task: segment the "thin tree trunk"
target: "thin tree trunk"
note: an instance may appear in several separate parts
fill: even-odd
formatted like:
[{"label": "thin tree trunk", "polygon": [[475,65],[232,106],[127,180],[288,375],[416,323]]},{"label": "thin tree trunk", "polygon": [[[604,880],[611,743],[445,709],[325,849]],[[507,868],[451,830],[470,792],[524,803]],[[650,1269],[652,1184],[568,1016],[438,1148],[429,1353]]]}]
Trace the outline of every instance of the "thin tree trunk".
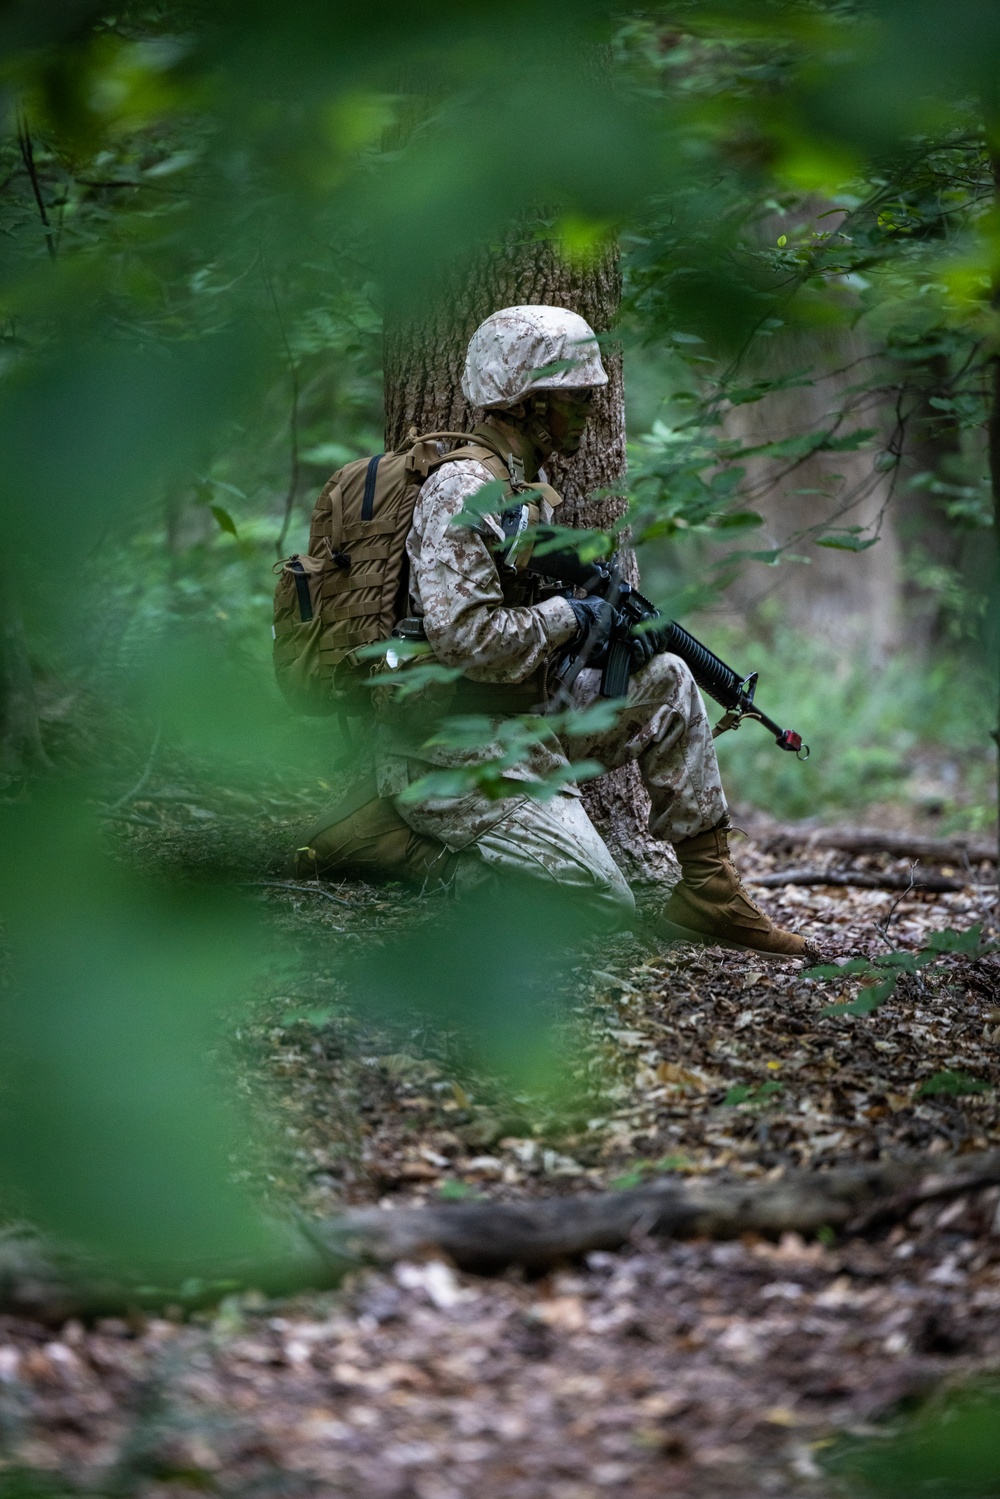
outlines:
[{"label": "thin tree trunk", "polygon": [[0,778],[16,780],[32,770],[47,768],[51,765],[41,740],[33,676],[28,654],[22,622],[8,594],[0,588]]},{"label": "thin tree trunk", "polygon": [[[600,335],[613,329],[622,293],[618,247],[612,246],[586,260],[567,261],[551,241],[538,239],[528,225],[450,276],[430,311],[418,320],[398,317],[387,328],[385,355],[386,443],[392,449],[403,442],[409,429],[469,431],[481,415],[461,395],[461,377],[467,344],[475,328],[494,311],[509,305],[542,304],[563,306],[582,315]],[[565,499],[559,519],[566,524],[605,529],[621,518],[627,502],[619,492],[626,466],[623,370],[620,352],[604,347],[601,354],[610,375],[579,453],[571,459],[550,461],[548,475]],[[647,831],[649,803],[635,764],[588,783],[584,790],[586,807],[627,875],[633,878],[671,879],[672,859],[666,847],[652,840]]]},{"label": "thin tree trunk", "polygon": [[[993,600],[1000,598],[1000,353],[996,352],[992,361],[993,376],[991,409],[988,424],[988,451],[993,509],[994,567]],[[998,810],[1000,810],[1000,652],[998,652],[997,669],[997,702],[998,724],[992,733],[997,749],[997,790]],[[996,202],[1000,203],[1000,154],[994,152],[991,157]],[[993,299],[994,308],[1000,308],[1000,277],[994,276]],[[1000,855],[1000,822],[998,822],[998,855]],[[988,139],[995,139],[995,132],[988,130]],[[998,910],[1000,910],[1000,891],[998,891]]]},{"label": "thin tree trunk", "polygon": [[[988,443],[994,525],[994,599],[1000,599],[1000,355],[993,359],[993,378],[992,401],[988,432]],[[1000,809],[1000,659],[995,663],[998,669],[997,680],[997,702],[998,726],[992,731],[997,750],[997,801]],[[998,856],[1000,856],[1000,823],[998,823]],[[1000,893],[998,893],[998,906],[1000,906]]]},{"label": "thin tree trunk", "polygon": [[[927,561],[958,571],[966,560],[967,538],[948,520],[937,496],[927,488],[907,486],[905,507],[896,524],[904,566],[902,592],[906,613],[908,644],[925,652],[946,638],[948,624],[945,600],[938,584],[920,581],[920,568],[912,564]],[[948,356],[938,354],[930,357],[923,367],[901,371],[901,379],[919,386],[913,394],[918,402],[908,416],[906,436],[903,448],[903,472],[909,480],[916,474],[930,474],[946,480],[954,477],[948,471],[949,460],[959,458],[961,449],[958,426],[931,402],[950,393],[950,370]]]}]

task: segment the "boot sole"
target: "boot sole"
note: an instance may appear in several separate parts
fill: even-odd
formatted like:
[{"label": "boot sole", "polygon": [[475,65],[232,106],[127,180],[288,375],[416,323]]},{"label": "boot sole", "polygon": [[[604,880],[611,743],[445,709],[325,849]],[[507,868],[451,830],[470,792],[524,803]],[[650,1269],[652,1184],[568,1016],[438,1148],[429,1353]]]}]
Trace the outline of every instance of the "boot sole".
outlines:
[{"label": "boot sole", "polygon": [[811,956],[808,950],[800,953],[779,952],[755,947],[747,944],[689,929],[661,918],[655,923],[654,930],[656,935],[670,945],[680,942],[686,942],[705,947],[719,947],[731,950],[753,953],[757,957],[775,961],[791,959],[810,960]]}]

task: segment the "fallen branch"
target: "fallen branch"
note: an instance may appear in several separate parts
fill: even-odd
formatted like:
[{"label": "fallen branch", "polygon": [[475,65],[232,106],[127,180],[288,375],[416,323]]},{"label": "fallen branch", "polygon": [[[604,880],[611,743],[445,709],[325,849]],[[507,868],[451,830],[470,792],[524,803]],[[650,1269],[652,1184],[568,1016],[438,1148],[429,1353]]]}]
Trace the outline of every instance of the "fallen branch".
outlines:
[{"label": "fallen branch", "polygon": [[631,1190],[503,1203],[443,1203],[426,1207],[353,1209],[332,1220],[298,1221],[286,1252],[272,1263],[227,1267],[226,1279],[204,1279],[185,1292],[153,1288],[98,1268],[14,1229],[0,1239],[0,1309],[51,1322],[148,1306],[208,1304],[242,1286],[278,1294],[335,1284],[346,1268],[365,1262],[383,1264],[430,1255],[445,1255],[461,1269],[493,1274],[514,1263],[536,1272],[596,1250],[611,1251],[645,1238],[733,1238],[748,1232],[773,1237],[792,1230],[809,1236],[822,1228],[858,1234],[907,1216],[918,1204],[1000,1185],[1000,1150],[942,1160],[870,1163],[823,1172],[793,1171],[778,1180],[665,1177]]},{"label": "fallen branch", "polygon": [[896,858],[924,859],[931,862],[964,864],[966,859],[972,864],[997,861],[997,846],[994,840],[970,834],[958,833],[948,838],[937,838],[875,828],[847,827],[809,829],[786,825],[763,827],[759,834],[754,835],[763,847],[791,846],[838,850],[860,856],[886,854]]},{"label": "fallen branch", "polygon": [[104,820],[155,828],[162,830],[165,824],[155,819],[146,817],[133,813],[121,812],[117,813],[109,812],[103,812],[99,814]]},{"label": "fallen branch", "polygon": [[274,1224],[274,1252],[271,1258],[208,1267],[198,1264],[158,1281],[155,1272],[129,1275],[118,1266],[108,1266],[80,1252],[45,1239],[25,1225],[12,1225],[0,1231],[0,1310],[51,1325],[60,1325],[70,1318],[132,1313],[141,1308],[193,1310],[214,1304],[237,1291],[250,1288],[282,1296],[306,1289],[325,1289],[339,1282],[348,1266],[300,1232],[298,1224]]},{"label": "fallen branch", "polygon": [[774,872],[762,875],[745,875],[745,881],[765,888],[779,888],[786,885],[809,886],[825,885],[868,889],[907,890],[911,889],[938,892],[955,892],[968,888],[972,882],[968,879],[927,873],[915,870],[908,873],[803,869]]},{"label": "fallen branch", "polygon": [[847,1231],[897,1215],[903,1216],[920,1202],[1000,1183],[1000,1152],[990,1152],[941,1163],[887,1162],[819,1172],[794,1172],[777,1181],[665,1178],[629,1191],[508,1203],[458,1203],[411,1209],[360,1209],[309,1232],[314,1241],[339,1254],[353,1254],[383,1263],[442,1252],[462,1268],[490,1273],[515,1263],[536,1271],[595,1250],[614,1250],[637,1238],[735,1238],[748,1231],[771,1237],[791,1230],[810,1235],[823,1227]]}]

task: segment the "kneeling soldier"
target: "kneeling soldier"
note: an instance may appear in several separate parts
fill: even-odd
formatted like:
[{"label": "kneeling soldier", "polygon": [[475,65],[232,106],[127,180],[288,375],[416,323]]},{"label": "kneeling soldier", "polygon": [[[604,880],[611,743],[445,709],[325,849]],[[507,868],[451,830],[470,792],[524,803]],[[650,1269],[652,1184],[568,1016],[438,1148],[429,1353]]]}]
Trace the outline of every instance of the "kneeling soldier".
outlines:
[{"label": "kneeling soldier", "polygon": [[[764,954],[799,956],[808,950],[804,938],[776,926],[746,894],[726,840],[729,820],[708,718],[688,666],[676,656],[660,652],[632,672],[626,703],[612,728],[572,737],[541,733],[521,762],[504,771],[510,792],[498,801],[477,791],[399,801],[399,795],[429,770],[483,763],[500,754],[496,741],[460,748],[429,744],[401,710],[389,714],[378,729],[377,783],[315,831],[300,854],[300,872],[449,878],[470,865],[527,873],[577,890],[611,915],[627,918],[634,909],[633,894],[571,783],[541,802],[518,788],[565,773],[570,760],[593,759],[609,770],[635,760],[651,800],[650,832],[673,845],[683,876],[663,911],[664,932],[674,938],[746,947]],[[485,716],[495,732],[506,717],[543,713],[554,694],[554,668],[611,608],[601,599],[571,597],[531,572],[498,566],[497,554],[507,539],[496,515],[478,516],[474,496],[499,476],[482,458],[494,455],[513,483],[532,485],[541,523],[550,522],[560,497],[543,482],[542,465],[553,451],[568,456],[578,451],[597,389],[608,382],[593,331],[581,317],[562,308],[521,305],[496,312],[479,327],[469,345],[463,380],[464,395],[485,414],[470,438],[480,456],[458,457],[435,469],[420,489],[406,546],[409,565],[409,608],[438,662],[462,672],[448,712]],[[585,667],[573,682],[571,707],[587,707],[596,700],[601,673]]]}]

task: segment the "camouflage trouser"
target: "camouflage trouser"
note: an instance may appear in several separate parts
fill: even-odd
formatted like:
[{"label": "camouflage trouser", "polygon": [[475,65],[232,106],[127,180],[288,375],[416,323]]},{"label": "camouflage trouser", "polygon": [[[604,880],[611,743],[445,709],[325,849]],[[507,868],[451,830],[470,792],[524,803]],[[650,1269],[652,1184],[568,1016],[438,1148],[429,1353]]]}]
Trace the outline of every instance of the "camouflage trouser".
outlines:
[{"label": "camouflage trouser", "polygon": [[[594,759],[610,770],[636,760],[651,800],[650,831],[664,841],[677,842],[716,825],[727,811],[708,719],[699,692],[686,665],[674,656],[661,653],[631,678],[627,705],[611,730],[562,741],[569,760]],[[414,832],[440,841],[457,856],[473,856],[492,868],[531,873],[589,893],[599,905],[631,911],[635,904],[627,883],[576,794],[561,793],[544,802],[518,793],[514,782],[510,798],[497,803],[477,794],[398,805],[399,813]],[[587,669],[577,680],[574,695],[578,706],[588,706],[598,695],[600,672]]]}]

